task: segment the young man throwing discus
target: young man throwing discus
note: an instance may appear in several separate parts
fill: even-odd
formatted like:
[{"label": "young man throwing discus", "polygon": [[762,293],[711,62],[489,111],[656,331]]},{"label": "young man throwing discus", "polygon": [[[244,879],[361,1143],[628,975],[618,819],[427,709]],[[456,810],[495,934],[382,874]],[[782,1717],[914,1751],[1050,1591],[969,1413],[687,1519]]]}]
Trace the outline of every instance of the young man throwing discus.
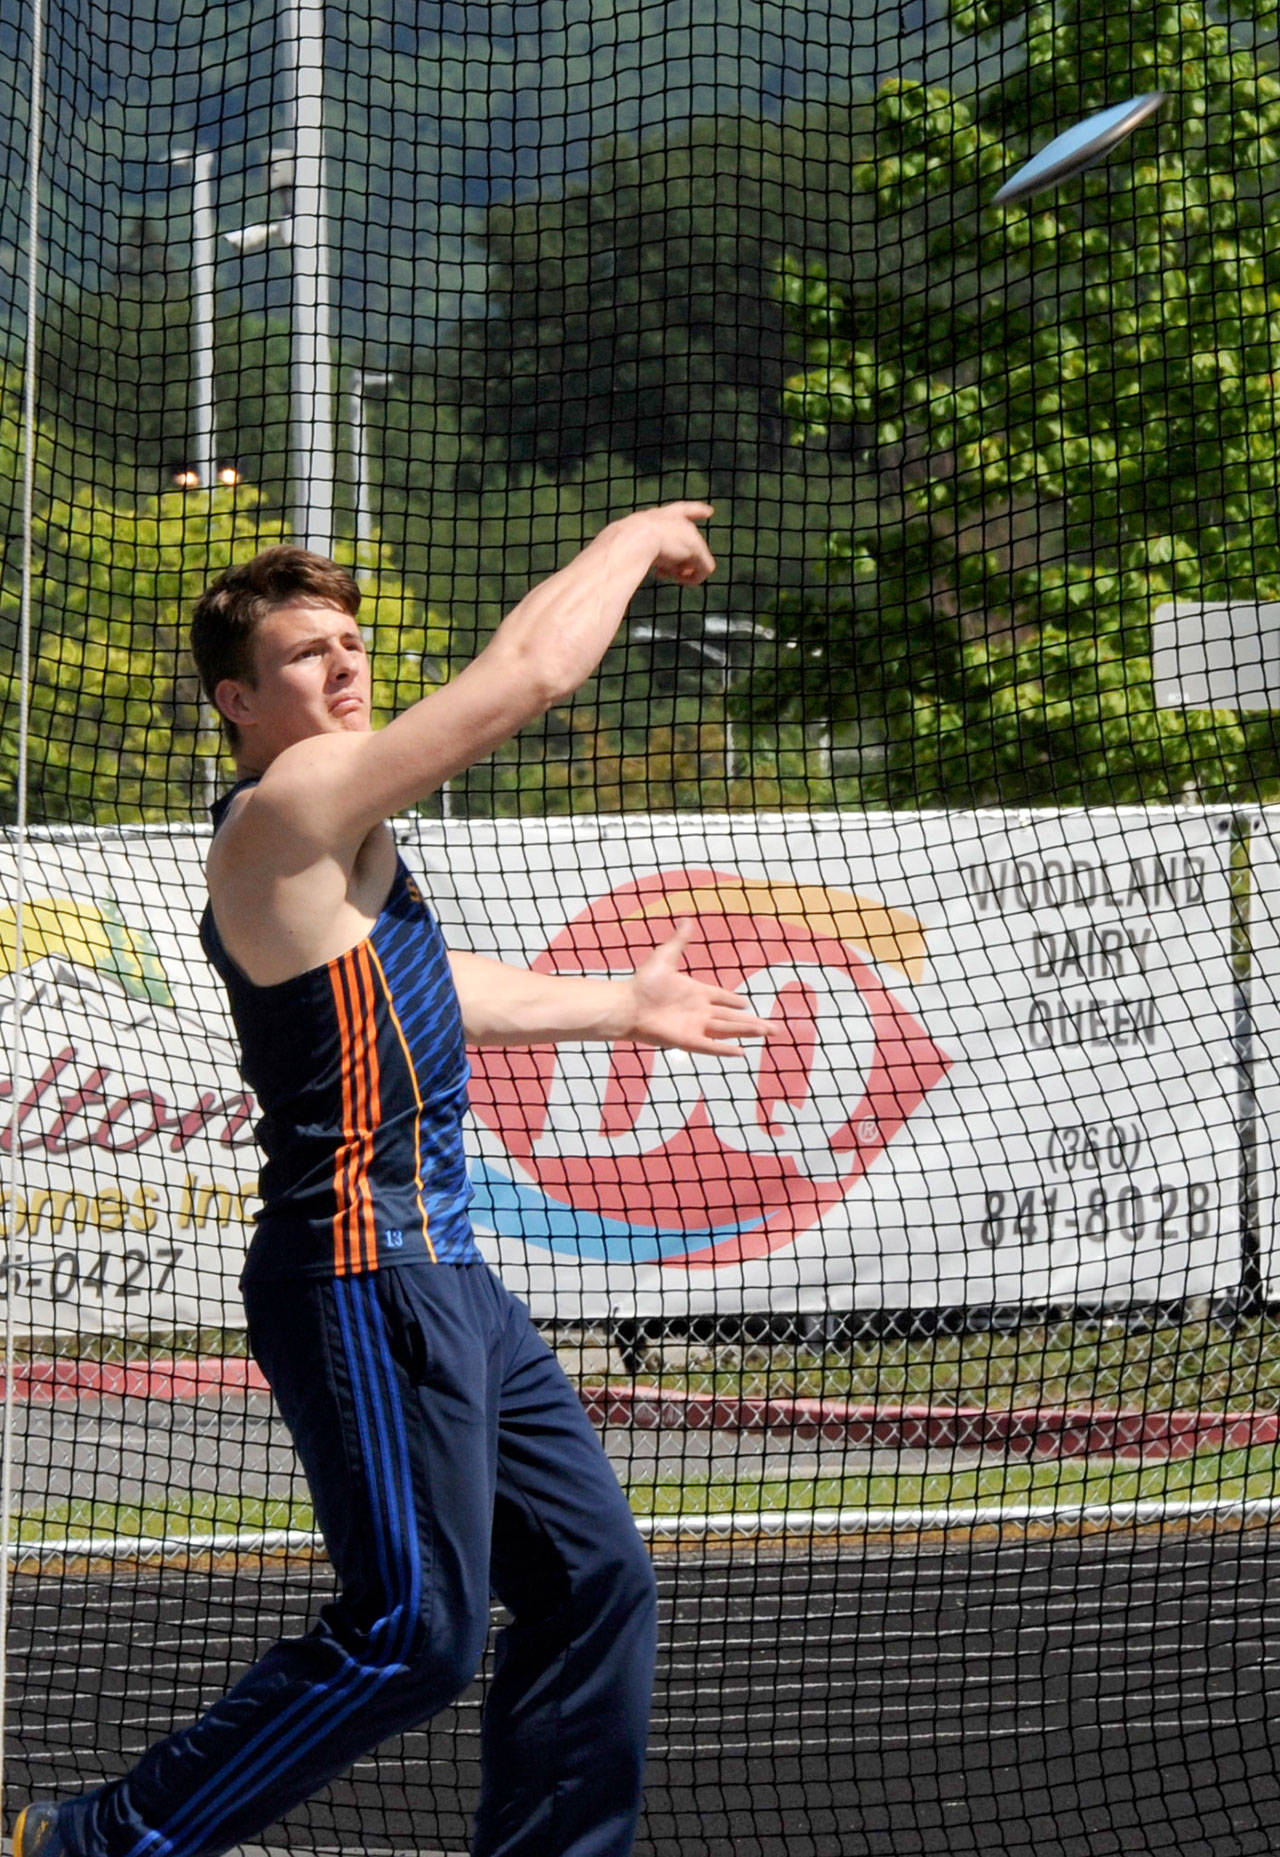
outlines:
[{"label": "young man throwing discus", "polygon": [[699,526],[711,509],[679,502],[612,523],[570,565],[525,597],[465,671],[375,733],[355,582],[331,561],[285,546],[226,572],[198,602],[191,641],[204,686],[225,722],[241,779],[216,808],[202,943],[228,990],[246,1077],[261,1107],[262,1209],[243,1277],[251,1344],[296,1443],[342,1592],[307,1636],[277,1643],[204,1718],[151,1749],[128,1775],[78,1799],[28,1806],[15,1827],[15,1857],[205,1857],[248,1841],[381,1740],[438,1712],[471,1681],[486,1643],[492,1592],[509,1608],[482,1723],[483,1779],[472,1848],[477,1857],[621,1857],[631,1849],[640,1799],[655,1644],[654,1578],[623,1494],[573,1390],[521,1305],[481,1260],[470,1228],[462,1130],[467,1084],[465,1045],[625,1039],[728,1057],[768,1029],[736,994],[684,974],[678,932],[627,978],[544,977],[444,947],[438,927],[399,857],[387,823],[574,691],[596,668],[648,573],[696,587],[715,567]]}]

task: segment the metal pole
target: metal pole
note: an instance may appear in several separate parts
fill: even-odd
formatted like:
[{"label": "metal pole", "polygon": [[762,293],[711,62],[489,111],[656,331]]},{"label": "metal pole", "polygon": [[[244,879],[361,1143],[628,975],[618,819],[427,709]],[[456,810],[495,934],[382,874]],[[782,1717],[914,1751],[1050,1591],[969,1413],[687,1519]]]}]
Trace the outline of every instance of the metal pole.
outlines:
[{"label": "metal pole", "polygon": [[171,161],[192,166],[192,294],[190,352],[191,381],[191,409],[193,454],[189,460],[202,489],[213,490],[217,481],[214,387],[215,299],[216,238],[213,197],[214,156],[213,152],[174,152]]},{"label": "metal pole", "polygon": [[365,396],[368,389],[390,387],[394,378],[391,374],[357,369],[352,372],[351,399],[351,417],[353,430],[355,526],[357,545],[372,543],[375,538],[374,514],[372,504],[371,464],[368,440],[368,422],[365,410]]},{"label": "metal pole", "polygon": [[1218,1300],[1214,1312],[1219,1320],[1236,1327],[1241,1319],[1260,1314],[1266,1304],[1258,1192],[1260,1148],[1257,1091],[1257,1045],[1254,1032],[1254,978],[1256,970],[1252,941],[1257,879],[1253,859],[1253,839],[1260,822],[1255,814],[1241,812],[1230,821],[1231,937],[1236,1009],[1233,1041],[1237,1074],[1237,1118],[1241,1165],[1239,1196],[1240,1279],[1235,1291]]},{"label": "metal pole", "polygon": [[357,369],[352,376],[351,407],[355,480],[355,533],[358,548],[369,539],[372,524],[369,507],[366,426],[364,408],[364,374]]},{"label": "metal pole", "polygon": [[202,487],[212,491],[217,481],[215,422],[215,238],[213,192],[214,156],[211,152],[197,152],[193,157],[193,390],[195,405],[196,466]]},{"label": "metal pole", "polygon": [[294,175],[292,225],[293,307],[291,441],[295,535],[304,546],[327,556],[333,548],[335,491],[331,317],[323,142],[324,0],[291,0],[286,9],[286,30],[292,44],[293,76]]},{"label": "metal pole", "polygon": [[[34,527],[37,444],[37,363],[41,290],[41,178],[44,126],[45,24],[42,0],[35,0],[30,12],[31,54],[27,171],[26,336],[24,354],[21,586],[18,636],[15,823],[16,855],[12,893],[14,913],[13,986],[8,1033],[10,1089],[9,1158],[6,1174],[9,1206],[16,1206],[23,1174],[17,1138],[19,1077],[28,1048],[23,1025],[28,992],[24,985],[24,940],[26,915],[31,671],[35,558]],[[0,1415],[0,1797],[4,1787],[8,1718],[11,1582],[14,1524],[14,1430],[16,1310],[19,1287],[4,1231],[7,1289],[3,1319],[3,1411]]]}]

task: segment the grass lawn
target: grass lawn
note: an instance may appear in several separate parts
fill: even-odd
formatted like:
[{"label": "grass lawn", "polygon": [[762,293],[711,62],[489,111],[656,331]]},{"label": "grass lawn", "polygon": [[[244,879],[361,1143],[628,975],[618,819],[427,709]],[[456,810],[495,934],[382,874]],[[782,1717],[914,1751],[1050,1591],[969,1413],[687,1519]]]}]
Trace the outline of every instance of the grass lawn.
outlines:
[{"label": "grass lawn", "polygon": [[631,1484],[630,1499],[636,1514],[664,1516],[823,1510],[900,1510],[1041,1506],[1047,1509],[1164,1500],[1175,1503],[1262,1501],[1280,1497],[1280,1451],[1270,1447],[1248,1451],[1207,1452],[1176,1462],[1142,1465],[1098,1458],[1029,1463],[991,1463],[957,1469],[856,1474],[805,1479],[781,1479],[741,1474],[732,1480],[697,1478],[692,1474]]},{"label": "grass lawn", "polygon": [[[794,1512],[1044,1507],[1045,1511],[1089,1505],[1117,1505],[1148,1501],[1237,1503],[1280,1499],[1280,1450],[1268,1446],[1247,1451],[1206,1452],[1175,1462],[1141,1465],[1100,1458],[1030,1463],[992,1462],[955,1468],[784,1478],[752,1474],[745,1468],[733,1478],[709,1476],[690,1466],[629,1484],[630,1501],[638,1516],[663,1517]],[[307,1501],[249,1501],[231,1494],[179,1495],[151,1506],[114,1505],[100,1501],[76,1501],[27,1510],[18,1520],[18,1537],[23,1543],[97,1537],[176,1539],[228,1532],[251,1534],[284,1530],[311,1532],[315,1519]]]},{"label": "grass lawn", "polygon": [[864,1336],[841,1348],[814,1353],[800,1347],[652,1345],[641,1377],[674,1389],[742,1396],[800,1396],[877,1403],[926,1403],[1020,1407],[1100,1404],[1145,1409],[1280,1410],[1280,1320],[1266,1315],[1228,1326],[1204,1319],[1144,1327],[1109,1318],[1026,1325],[1001,1332],[942,1334],[918,1338]]}]

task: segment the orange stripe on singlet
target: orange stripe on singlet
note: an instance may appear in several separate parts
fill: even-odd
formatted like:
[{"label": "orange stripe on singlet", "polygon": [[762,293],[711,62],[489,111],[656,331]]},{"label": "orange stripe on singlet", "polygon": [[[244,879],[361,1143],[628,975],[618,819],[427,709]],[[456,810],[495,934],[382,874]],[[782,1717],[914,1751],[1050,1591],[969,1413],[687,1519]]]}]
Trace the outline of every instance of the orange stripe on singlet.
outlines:
[{"label": "orange stripe on singlet", "polygon": [[372,971],[367,946],[362,943],[335,963],[333,985],[340,1039],[343,1140],[336,1157],[334,1185],[336,1204],[334,1221],[335,1271],[338,1275],[377,1268],[376,1234],[370,1177],[376,1131],[381,1114],[376,1015]]},{"label": "orange stripe on singlet", "polygon": [[347,1002],[350,957],[344,957],[334,965],[332,978],[340,1041],[342,1113],[342,1140],[335,1157],[334,1191],[335,1195],[334,1238],[336,1275],[346,1275],[350,1268],[349,1243],[350,1204],[354,1182],[353,1167],[355,1148],[356,1122],[354,1102],[354,1058],[351,1014]]},{"label": "orange stripe on singlet", "polygon": [[361,988],[364,1059],[359,1071],[365,1090],[363,1127],[364,1134],[359,1168],[356,1242],[363,1270],[376,1270],[378,1262],[376,1224],[372,1187],[375,1138],[382,1119],[381,1088],[375,986],[368,942],[359,945],[354,952]]}]

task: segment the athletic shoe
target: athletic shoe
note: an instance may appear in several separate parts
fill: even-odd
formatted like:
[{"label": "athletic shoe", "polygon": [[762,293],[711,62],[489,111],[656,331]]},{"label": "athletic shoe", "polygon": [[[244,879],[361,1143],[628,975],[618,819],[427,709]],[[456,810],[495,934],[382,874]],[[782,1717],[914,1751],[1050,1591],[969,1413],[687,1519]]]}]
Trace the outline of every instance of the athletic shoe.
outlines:
[{"label": "athletic shoe", "polygon": [[58,1829],[58,1809],[53,1803],[32,1803],[23,1809],[15,1824],[12,1843],[13,1857],[66,1857],[66,1848]]}]

